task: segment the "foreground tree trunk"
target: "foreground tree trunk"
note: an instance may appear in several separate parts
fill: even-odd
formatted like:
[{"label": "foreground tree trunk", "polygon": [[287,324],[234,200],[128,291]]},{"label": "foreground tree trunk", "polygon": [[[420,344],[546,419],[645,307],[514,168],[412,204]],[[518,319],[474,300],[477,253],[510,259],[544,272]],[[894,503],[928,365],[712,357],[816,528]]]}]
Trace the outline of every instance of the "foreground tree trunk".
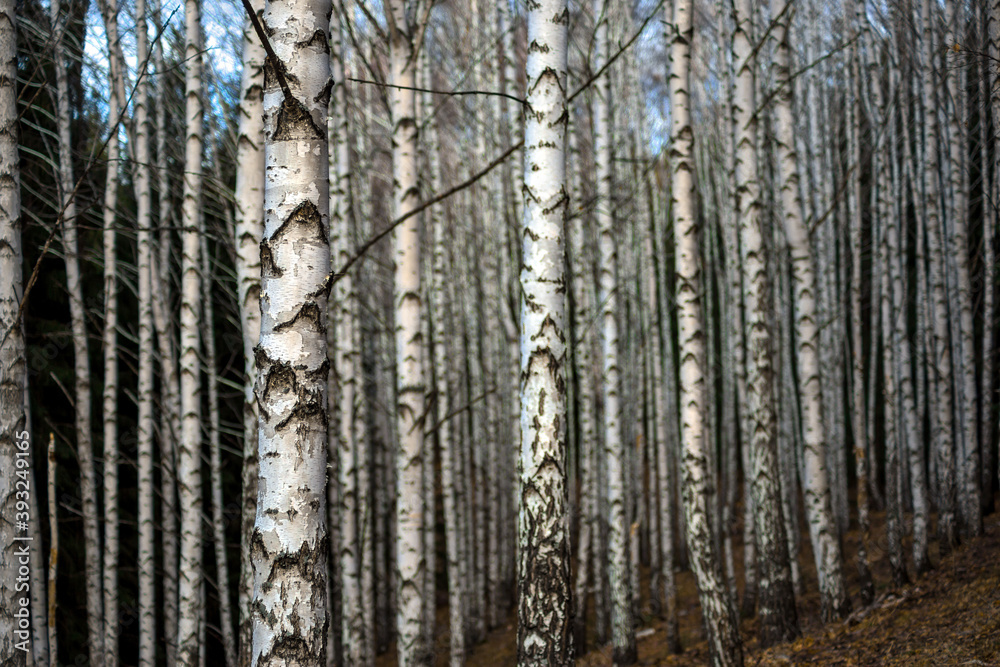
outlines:
[{"label": "foreground tree trunk", "polygon": [[318,667],[325,664],[327,629],[327,532],[326,528],[327,376],[329,371],[325,335],[330,258],[327,230],[329,222],[329,170],[326,128],[330,73],[328,36],[331,5],[327,0],[276,0],[266,5],[265,18],[279,63],[268,63],[272,68],[264,93],[265,161],[265,226],[261,249],[261,337],[256,352],[259,374],[256,391],[260,411],[258,508],[251,543],[254,572],[253,615],[253,666],[297,664]]},{"label": "foreground tree trunk", "polygon": [[18,319],[19,304],[23,294],[22,284],[21,205],[18,143],[16,5],[14,0],[1,0],[0,5],[0,275],[5,276],[0,282],[0,510],[4,519],[0,524],[0,665],[23,665],[26,654],[15,647],[18,641],[27,641],[28,637],[15,632],[20,629],[15,613],[28,607],[19,604],[24,595],[16,589],[17,576],[27,542],[19,542],[16,538],[26,536],[24,530],[17,530],[17,522],[29,514],[18,507],[20,480],[26,480],[30,486],[36,480],[29,474],[31,449],[25,410],[26,352],[23,330]]},{"label": "foreground tree trunk", "polygon": [[527,80],[524,186],[524,216],[521,228],[523,255],[521,275],[521,448],[519,460],[518,565],[518,665],[525,666],[560,666],[573,664],[570,601],[571,593],[565,429],[566,397],[565,289],[563,229],[569,201],[565,178],[566,89],[567,77],[567,17],[565,0],[543,0],[529,6]]},{"label": "foreground tree trunk", "polygon": [[674,26],[671,54],[670,90],[672,114],[671,143],[671,207],[673,211],[676,259],[680,379],[679,383],[683,492],[687,542],[691,565],[695,574],[708,637],[711,662],[717,667],[740,667],[743,663],[742,648],[732,596],[722,571],[711,523],[712,512],[715,506],[713,470],[709,464],[708,440],[704,430],[707,401],[705,386],[705,350],[700,261],[699,232],[695,205],[693,133],[690,110],[690,49],[694,38],[693,19],[693,3],[689,0],[676,0],[672,17],[668,8],[667,23]]}]

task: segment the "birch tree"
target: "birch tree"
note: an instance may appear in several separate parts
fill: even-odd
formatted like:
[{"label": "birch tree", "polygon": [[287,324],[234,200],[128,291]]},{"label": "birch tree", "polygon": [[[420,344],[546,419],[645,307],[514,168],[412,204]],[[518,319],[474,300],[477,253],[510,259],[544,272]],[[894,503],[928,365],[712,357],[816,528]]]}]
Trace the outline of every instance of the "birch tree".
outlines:
[{"label": "birch tree", "polygon": [[[422,633],[424,578],[428,576],[424,554],[423,477],[424,473],[422,416],[424,412],[423,344],[420,319],[421,305],[419,222],[415,215],[393,230],[395,271],[394,290],[397,391],[396,415],[398,444],[396,454],[397,501],[396,512],[396,547],[397,643],[401,667],[426,664],[430,656]],[[393,156],[393,215],[398,219],[418,204],[416,99],[415,92],[417,57],[423,36],[422,3],[412,9],[402,0],[390,0],[385,7],[389,26],[390,92]]]},{"label": "birch tree", "polygon": [[27,656],[16,649],[18,623],[16,611],[27,608],[17,604],[23,594],[15,588],[25,542],[15,541],[19,508],[18,481],[26,478],[33,482],[32,476],[21,473],[29,469],[18,460],[30,461],[30,435],[26,429],[25,391],[27,380],[26,351],[23,331],[19,321],[19,309],[22,296],[21,193],[18,142],[17,79],[17,20],[15,0],[3,0],[0,4],[0,275],[5,276],[0,282],[0,510],[4,519],[0,524],[0,664],[23,665],[21,656]]},{"label": "birch tree", "polygon": [[[265,54],[263,46],[255,34],[248,16],[243,25],[243,56],[237,141],[237,167],[234,202],[235,262],[237,289],[237,297],[242,335],[244,364],[243,419],[243,461],[241,475],[241,528],[240,571],[238,589],[239,623],[239,664],[244,666],[250,664],[252,641],[252,621],[250,604],[253,586],[250,541],[256,510],[258,465],[257,450],[258,411],[254,391],[257,372],[254,350],[260,335],[260,262],[259,239],[263,237],[264,199],[264,168],[262,96]],[[257,13],[262,6],[259,0],[250,4]]]},{"label": "birch tree", "polygon": [[666,23],[672,27],[670,85],[671,111],[671,200],[676,248],[677,309],[679,344],[679,387],[683,493],[687,543],[707,631],[711,663],[717,667],[742,666],[743,658],[738,624],[730,590],[722,573],[711,524],[712,509],[715,504],[713,471],[709,464],[709,442],[704,429],[707,400],[705,388],[705,350],[700,258],[699,226],[696,218],[694,172],[694,135],[691,123],[690,94],[691,47],[694,41],[693,4],[690,0],[676,0],[672,15],[668,4]]},{"label": "birch tree", "polygon": [[822,382],[819,361],[819,319],[816,307],[816,289],[815,262],[799,194],[799,170],[796,150],[790,67],[790,10],[794,0],[790,0],[783,5],[775,8],[776,14],[785,17],[779,27],[776,64],[778,93],[776,97],[777,138],[781,179],[782,213],[785,232],[791,256],[795,301],[795,337],[797,348],[799,383],[803,411],[805,472],[803,479],[806,509],[821,593],[822,616],[826,620],[841,619],[851,610],[843,576],[841,548],[833,518],[826,462],[826,427],[823,414]]},{"label": "birch tree", "polygon": [[284,665],[290,662],[318,667],[325,662],[327,626],[326,467],[328,362],[325,335],[330,258],[327,232],[329,221],[329,170],[326,128],[330,73],[328,33],[332,7],[327,0],[274,0],[266,5],[264,14],[275,56],[269,59],[264,95],[265,171],[265,218],[261,254],[261,338],[256,350],[259,374],[255,391],[260,409],[258,502],[251,544],[254,569],[252,665]]},{"label": "birch tree", "polygon": [[518,564],[518,665],[573,665],[570,596],[568,504],[564,423],[566,414],[565,343],[565,290],[563,229],[569,200],[565,177],[565,155],[568,15],[565,0],[543,0],[528,7],[528,42],[524,180],[524,208],[521,232],[523,255],[521,273],[521,446],[519,459]]},{"label": "birch tree", "polygon": [[61,223],[72,332],[75,378],[73,400],[77,446],[80,469],[80,488],[84,529],[85,570],[88,625],[88,653],[95,664],[103,664],[103,603],[100,540],[92,435],[90,371],[88,337],[84,305],[77,231],[80,222],[77,217],[72,159],[69,87],[66,64],[65,27],[59,0],[50,3],[50,22],[54,37],[57,118],[58,122],[58,165],[57,180]]},{"label": "birch tree", "polygon": [[119,131],[118,120],[124,109],[125,101],[121,96],[124,89],[124,80],[118,35],[118,6],[116,0],[101,3],[108,48],[109,73],[112,83],[109,89],[109,119],[111,126],[107,149],[108,166],[105,183],[103,221],[104,287],[104,322],[103,337],[104,387],[102,396],[104,508],[105,518],[102,584],[104,597],[103,601],[105,649],[105,667],[117,667],[119,658],[119,621],[118,561],[120,553],[119,530],[118,470],[119,460],[117,395],[118,391],[118,312],[117,239],[116,222],[118,199],[120,145],[117,135]]},{"label": "birch tree", "polygon": [[200,233],[202,174],[202,141],[203,111],[202,107],[201,18],[200,0],[185,0],[185,7],[185,154],[181,218],[183,246],[181,272],[180,337],[181,406],[182,428],[177,457],[178,485],[181,517],[177,662],[182,667],[198,667],[199,629],[202,614],[202,560],[201,397],[200,327],[202,327]]},{"label": "birch tree", "polygon": [[[153,667],[156,663],[156,619],[154,542],[155,538],[154,515],[153,440],[153,385],[154,367],[151,257],[152,251],[151,226],[150,157],[149,153],[148,80],[142,76],[136,83],[134,110],[135,157],[134,170],[136,201],[138,296],[138,413],[137,419],[138,553],[139,658],[139,667]],[[137,52],[142,59],[149,56],[145,0],[137,0],[135,6]]]},{"label": "birch tree", "polygon": [[[596,218],[599,242],[599,271],[598,300],[600,304],[602,385],[603,403],[604,463],[607,475],[608,577],[611,593],[611,629],[615,663],[627,665],[636,662],[636,652],[632,610],[629,547],[629,529],[625,480],[627,475],[627,449],[623,437],[621,396],[622,384],[619,360],[618,305],[619,299],[617,231],[615,224],[613,192],[614,184],[611,109],[612,88],[610,74],[606,72],[598,82],[594,105],[594,143],[597,189]],[[594,0],[594,11],[596,24],[594,66],[597,71],[606,65],[611,39],[609,27],[616,6],[603,0]]]},{"label": "birch tree", "polygon": [[768,257],[764,246],[756,151],[757,139],[757,119],[755,93],[755,50],[751,48],[752,16],[750,0],[737,0],[735,4],[735,28],[733,52],[737,75],[733,111],[736,135],[736,206],[740,227],[741,255],[745,289],[747,346],[749,351],[747,389],[750,424],[749,439],[756,542],[760,574],[759,607],[762,646],[789,640],[799,634],[785,529],[780,499],[773,386],[772,346],[769,316],[770,289],[767,270]]}]

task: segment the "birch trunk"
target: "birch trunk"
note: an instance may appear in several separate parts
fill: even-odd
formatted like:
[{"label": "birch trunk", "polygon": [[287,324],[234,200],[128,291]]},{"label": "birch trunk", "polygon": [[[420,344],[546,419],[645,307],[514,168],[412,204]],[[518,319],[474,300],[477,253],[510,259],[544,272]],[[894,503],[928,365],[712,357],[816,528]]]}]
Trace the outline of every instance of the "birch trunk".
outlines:
[{"label": "birch trunk", "polygon": [[71,116],[64,40],[65,28],[59,0],[50,3],[50,23],[55,38],[54,42],[59,161],[57,178],[64,252],[73,344],[75,381],[74,389],[75,428],[80,470],[80,492],[82,500],[88,641],[88,653],[93,664],[104,664],[103,595],[102,585],[100,535],[91,425],[91,394],[88,340],[77,234],[78,219],[74,194],[74,180],[71,147]]},{"label": "birch trunk", "polygon": [[585,210],[581,192],[582,166],[578,146],[580,125],[571,111],[571,122],[567,129],[570,151],[567,163],[571,185],[570,210],[573,214],[568,222],[569,232],[569,249],[573,305],[575,377],[578,390],[577,402],[579,474],[579,526],[576,555],[576,569],[574,581],[574,647],[577,654],[584,655],[586,647],[586,622],[593,556],[592,552],[594,503],[596,491],[596,471],[593,463],[596,447],[595,404],[594,388],[591,378],[593,365],[591,328],[592,282],[592,267],[587,244],[589,216]]},{"label": "birch trunk", "polygon": [[714,506],[714,473],[709,465],[708,440],[704,431],[704,418],[708,398],[705,392],[702,290],[700,270],[699,229],[696,217],[694,179],[694,140],[690,109],[690,87],[691,47],[694,39],[693,4],[690,0],[676,0],[673,15],[667,14],[667,23],[672,26],[670,86],[672,124],[671,131],[671,205],[674,221],[679,339],[680,380],[679,384],[684,512],[686,516],[686,535],[691,564],[696,577],[704,621],[707,629],[711,664],[717,667],[741,666],[744,662],[736,614],[712,535],[711,510]]},{"label": "birch trunk", "polygon": [[[447,242],[443,212],[440,207],[432,207],[428,213],[433,240],[432,277],[433,336],[434,394],[434,423],[437,427],[440,456],[448,582],[449,629],[450,644],[449,666],[460,667],[465,663],[466,651],[464,625],[464,581],[460,574],[461,560],[465,555],[461,548],[461,528],[458,515],[460,500],[458,493],[455,446],[461,441],[454,437],[454,418],[449,417],[453,408],[453,398],[447,339],[448,341],[452,313],[451,302],[448,298],[446,266]],[[437,119],[426,116],[431,135],[429,155],[430,165],[431,192],[440,191],[439,156],[441,146]],[[434,88],[429,59],[423,55],[426,88]]]},{"label": "birch trunk", "polygon": [[0,509],[5,520],[0,525],[0,663],[13,665],[22,664],[16,642],[28,639],[28,633],[16,634],[28,628],[20,625],[15,614],[26,607],[18,604],[22,594],[15,588],[19,569],[26,561],[24,543],[18,541],[17,521],[30,516],[17,503],[25,497],[18,492],[26,487],[17,483],[21,480],[35,481],[29,473],[31,447],[25,404],[27,377],[25,340],[18,316],[20,301],[23,295],[19,153],[18,146],[16,3],[12,0],[3,0],[0,4],[0,275],[5,276],[0,282]]},{"label": "birch trunk", "polygon": [[253,667],[294,663],[316,666],[324,664],[327,628],[326,462],[328,365],[325,334],[330,261],[327,231],[329,220],[329,170],[326,128],[330,74],[328,34],[331,5],[325,0],[274,0],[266,5],[264,17],[272,31],[271,41],[280,64],[274,62],[264,90],[265,162],[265,223],[261,251],[261,336],[256,351],[259,372],[256,389],[260,409],[259,450],[260,471],[257,515],[250,544],[254,567],[253,622]]},{"label": "birch trunk", "polygon": [[[819,582],[822,618],[826,621],[843,619],[850,611],[850,599],[847,594],[842,569],[843,558],[831,505],[831,495],[826,467],[827,434],[823,413],[823,397],[819,355],[820,348],[819,321],[816,304],[817,285],[813,253],[799,195],[799,171],[796,151],[792,94],[789,17],[784,19],[779,27],[777,54],[777,85],[780,91],[776,97],[777,137],[781,178],[782,213],[786,238],[790,252],[794,284],[795,338],[797,349],[797,365],[804,426],[804,495],[810,535]],[[777,14],[787,14],[789,7],[775,8]]]},{"label": "birch trunk", "polygon": [[955,474],[954,466],[955,452],[952,404],[952,359],[948,333],[949,317],[945,291],[940,192],[938,185],[938,125],[937,110],[933,104],[936,76],[933,63],[933,26],[931,0],[922,0],[923,45],[923,87],[925,107],[924,127],[924,219],[928,237],[930,298],[933,327],[933,363],[930,368],[934,376],[932,384],[936,389],[937,397],[935,408],[937,429],[931,440],[937,465],[939,485],[938,529],[941,554],[946,556],[957,543],[955,519],[956,503]]},{"label": "birch trunk", "polygon": [[[260,258],[259,241],[263,236],[264,200],[264,167],[262,97],[265,53],[247,18],[243,26],[243,58],[240,88],[240,108],[237,147],[237,170],[234,196],[237,297],[242,335],[244,364],[243,419],[243,449],[240,534],[240,569],[238,589],[239,623],[239,666],[244,667],[250,664],[252,652],[252,617],[250,605],[253,591],[253,578],[250,540],[256,513],[258,465],[257,448],[258,408],[254,392],[257,370],[254,349],[260,337]],[[251,4],[259,12],[262,6],[259,0]]]},{"label": "birch trunk", "polygon": [[177,455],[177,475],[180,506],[180,560],[177,659],[178,667],[197,667],[199,663],[199,632],[201,618],[204,612],[202,602],[202,519],[200,330],[202,326],[200,237],[199,228],[202,182],[202,142],[203,112],[201,98],[201,35],[200,0],[185,0],[186,65],[185,76],[185,109],[186,131],[182,210],[182,265],[180,317],[181,433]]},{"label": "birch trunk", "polygon": [[[593,117],[597,188],[596,218],[599,238],[599,294],[601,333],[604,449],[607,479],[608,563],[608,581],[611,593],[611,628],[614,664],[633,664],[637,657],[634,632],[630,570],[629,528],[626,491],[628,446],[623,440],[622,407],[621,400],[622,384],[619,354],[618,305],[622,283],[618,282],[618,263],[613,193],[614,184],[612,123],[611,114],[612,90],[610,74],[606,72],[598,82]],[[615,5],[604,0],[594,0],[594,12],[596,22],[594,68],[599,71],[607,61],[612,38],[609,32]]]},{"label": "birch trunk", "polygon": [[[396,415],[398,444],[396,452],[396,543],[397,647],[401,667],[426,664],[431,657],[422,632],[424,580],[427,575],[424,550],[423,503],[423,431],[420,421],[424,412],[423,343],[420,318],[421,304],[419,224],[416,215],[393,230],[395,271],[394,290],[397,384]],[[418,203],[416,102],[415,93],[416,55],[415,48],[421,26],[412,26],[403,0],[390,0],[386,8],[390,31],[390,80],[396,87],[390,89],[393,147],[393,215],[397,218],[407,213]]]},{"label": "birch trunk", "polygon": [[[958,344],[959,358],[956,362],[958,375],[954,379],[959,398],[956,402],[956,412],[961,428],[961,444],[957,453],[960,468],[961,526],[963,539],[980,536],[983,530],[979,488],[980,459],[977,432],[977,409],[973,303],[969,252],[967,123],[966,106],[967,102],[966,67],[954,68],[947,69],[947,89],[951,104],[949,114],[950,182],[953,204],[949,217],[950,235],[948,242],[948,256],[955,266],[957,281],[953,288],[957,295],[957,316],[953,336]],[[967,35],[964,6],[957,3],[946,3],[947,33],[945,39],[946,47],[951,48]]]},{"label": "birch trunk", "polygon": [[[117,667],[119,646],[118,562],[120,549],[119,534],[118,468],[119,462],[117,394],[118,390],[118,351],[117,347],[118,301],[116,212],[118,195],[120,143],[116,136],[109,139],[107,146],[108,167],[106,172],[103,219],[103,236],[105,313],[103,335],[104,386],[102,400],[103,436],[103,480],[105,521],[103,563],[104,667]],[[119,95],[119,88],[123,88],[122,64],[118,57],[118,6],[116,0],[109,0],[101,5],[104,15],[104,25],[108,43],[109,73],[112,79],[108,103],[111,132],[118,135],[117,122],[122,113],[125,102]]]},{"label": "birch trunk", "polygon": [[[847,196],[851,246],[851,350],[852,354],[851,403],[853,414],[854,455],[857,486],[858,523],[860,536],[856,558],[856,564],[860,581],[861,604],[866,606],[874,600],[874,588],[869,560],[870,524],[869,518],[867,446],[867,419],[864,386],[863,329],[861,293],[862,269],[862,227],[860,166],[861,162],[858,113],[860,98],[857,94],[859,79],[857,46],[851,45],[851,86],[855,95],[848,98],[847,109],[849,169]],[[855,13],[863,8],[863,3],[855,1]]]},{"label": "birch trunk", "polygon": [[737,133],[736,178],[736,205],[740,221],[741,256],[745,290],[747,346],[753,360],[748,366],[747,390],[750,425],[749,440],[758,560],[760,577],[759,606],[762,646],[793,639],[799,632],[780,494],[778,470],[775,415],[773,401],[773,354],[769,321],[770,289],[767,270],[767,256],[763,241],[760,186],[756,160],[757,127],[754,74],[756,63],[750,40],[752,15],[749,0],[740,0],[736,6],[736,26],[733,51],[737,74],[733,114]]},{"label": "birch trunk", "polygon": [[569,531],[565,433],[566,401],[565,283],[563,230],[569,201],[565,177],[566,104],[568,15],[565,0],[543,0],[528,7],[527,103],[526,107],[524,182],[524,215],[521,228],[523,255],[521,274],[521,444],[519,461],[518,564],[518,665],[573,665]]},{"label": "birch trunk", "polygon": [[[153,395],[154,353],[151,271],[152,262],[150,168],[148,106],[149,102],[147,77],[137,79],[134,108],[135,146],[134,176],[137,204],[137,254],[139,319],[138,324],[138,413],[137,419],[138,555],[139,667],[153,667],[156,663],[156,617],[154,545],[155,535],[154,518],[153,435]],[[149,55],[145,0],[136,0],[135,9],[137,53],[143,58]]]}]

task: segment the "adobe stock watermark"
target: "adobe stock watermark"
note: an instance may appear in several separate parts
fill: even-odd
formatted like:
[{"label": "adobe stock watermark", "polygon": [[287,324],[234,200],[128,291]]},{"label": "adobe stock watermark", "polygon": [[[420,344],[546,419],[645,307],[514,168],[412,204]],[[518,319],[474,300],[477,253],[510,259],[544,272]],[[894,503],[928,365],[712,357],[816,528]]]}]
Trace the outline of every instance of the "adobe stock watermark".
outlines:
[{"label": "adobe stock watermark", "polygon": [[15,513],[14,522],[15,530],[13,538],[15,545],[13,555],[16,566],[15,593],[19,595],[14,599],[15,637],[15,648],[26,653],[30,651],[31,642],[30,599],[30,543],[32,539],[30,532],[31,519],[30,510],[31,475],[30,470],[30,442],[28,430],[23,430],[15,434]]}]

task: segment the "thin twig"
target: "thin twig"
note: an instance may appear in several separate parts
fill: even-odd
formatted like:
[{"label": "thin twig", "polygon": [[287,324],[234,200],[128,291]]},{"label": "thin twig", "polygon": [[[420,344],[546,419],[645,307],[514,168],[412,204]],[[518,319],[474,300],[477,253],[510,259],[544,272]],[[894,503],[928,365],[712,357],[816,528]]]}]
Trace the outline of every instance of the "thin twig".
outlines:
[{"label": "thin twig", "polygon": [[374,85],[386,88],[393,88],[399,90],[407,90],[448,96],[471,95],[478,95],[495,96],[507,98],[517,102],[523,105],[527,105],[526,100],[510,94],[500,92],[476,90],[461,91],[455,90],[451,91],[428,89],[417,87],[410,87],[350,77],[345,77],[346,80],[358,83]]}]

